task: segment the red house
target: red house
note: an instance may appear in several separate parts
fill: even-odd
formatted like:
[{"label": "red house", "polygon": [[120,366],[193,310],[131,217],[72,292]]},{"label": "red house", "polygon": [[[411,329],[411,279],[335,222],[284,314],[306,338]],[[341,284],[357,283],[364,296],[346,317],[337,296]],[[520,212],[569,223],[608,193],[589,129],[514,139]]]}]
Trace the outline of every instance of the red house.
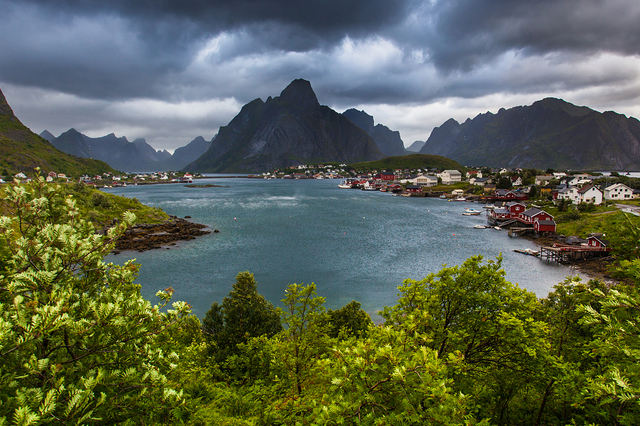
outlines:
[{"label": "red house", "polygon": [[381,172],[380,175],[380,179],[384,181],[393,181],[395,180],[395,176],[394,173],[390,172]]},{"label": "red house", "polygon": [[587,238],[589,248],[590,247],[594,247],[605,248],[609,246],[609,241],[605,239],[603,239],[601,234],[597,235],[592,235]]},{"label": "red house", "polygon": [[536,220],[541,221],[552,221],[554,220],[553,216],[542,210],[537,208],[530,208],[520,214],[517,218],[522,223],[529,225],[534,225]]},{"label": "red house", "polygon": [[536,232],[556,232],[556,223],[553,219],[549,220],[540,220],[536,219],[534,223],[534,228]]}]

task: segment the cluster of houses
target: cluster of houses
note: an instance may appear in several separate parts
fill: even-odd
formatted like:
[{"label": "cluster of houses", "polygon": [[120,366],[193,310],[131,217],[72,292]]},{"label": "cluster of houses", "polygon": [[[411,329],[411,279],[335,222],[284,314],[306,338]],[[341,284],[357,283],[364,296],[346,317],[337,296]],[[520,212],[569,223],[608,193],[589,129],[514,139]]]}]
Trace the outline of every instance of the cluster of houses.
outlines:
[{"label": "cluster of houses", "polygon": [[541,233],[556,232],[556,223],[553,216],[541,209],[534,207],[527,208],[524,203],[517,201],[506,202],[502,207],[489,210],[488,221],[491,225],[503,227],[517,226],[534,229],[536,232]]},{"label": "cluster of houses", "polygon": [[547,183],[555,178],[555,176],[536,176],[536,184],[540,185],[542,194],[550,194],[554,200],[568,200],[574,204],[589,203],[599,205],[606,201],[616,201],[629,200],[639,197],[639,193],[623,183],[616,183],[608,185],[594,185],[594,178],[585,174],[564,177],[558,179],[560,184],[554,186]]},{"label": "cluster of houses", "polygon": [[[101,175],[96,175],[92,176],[86,175],[81,176],[77,181],[94,186],[125,186],[125,181],[134,182],[141,182],[148,181],[193,183],[193,175],[189,173],[179,176],[174,172],[164,172],[144,174],[129,175],[119,176],[106,172]],[[58,173],[51,171],[45,177],[46,182],[67,182],[72,181],[70,177],[63,173]],[[14,178],[23,182],[27,182],[31,179],[25,174],[21,172],[14,175]],[[0,183],[6,183],[1,178]]]}]

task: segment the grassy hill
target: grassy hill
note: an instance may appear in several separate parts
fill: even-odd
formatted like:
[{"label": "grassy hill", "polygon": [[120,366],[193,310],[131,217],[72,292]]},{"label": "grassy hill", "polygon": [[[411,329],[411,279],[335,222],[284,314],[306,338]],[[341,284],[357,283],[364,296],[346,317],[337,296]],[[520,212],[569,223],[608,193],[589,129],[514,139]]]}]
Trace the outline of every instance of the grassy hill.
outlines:
[{"label": "grassy hill", "polygon": [[363,171],[372,170],[419,169],[420,168],[424,169],[431,168],[436,168],[440,170],[453,170],[466,171],[466,168],[454,161],[448,158],[436,155],[418,154],[409,154],[411,155],[388,157],[381,160],[350,164],[349,167],[354,169]]},{"label": "grassy hill", "polygon": [[24,126],[14,114],[0,90],[0,174],[3,178],[21,172],[25,173],[28,177],[33,177],[35,168],[39,167],[43,174],[53,171],[75,177],[85,174],[92,175],[115,171],[112,167],[101,161],[76,157],[61,152],[47,141],[34,133]]}]

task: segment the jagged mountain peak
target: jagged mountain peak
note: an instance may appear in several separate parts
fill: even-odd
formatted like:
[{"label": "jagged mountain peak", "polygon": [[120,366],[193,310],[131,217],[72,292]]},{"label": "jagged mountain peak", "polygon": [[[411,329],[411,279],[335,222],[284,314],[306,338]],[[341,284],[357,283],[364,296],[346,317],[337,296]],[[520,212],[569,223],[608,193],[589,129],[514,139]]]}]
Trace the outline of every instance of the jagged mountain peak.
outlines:
[{"label": "jagged mountain peak", "polygon": [[269,98],[265,104],[259,98],[243,106],[240,112],[227,125],[220,128],[218,135],[214,138],[208,151],[184,169],[197,172],[260,172],[312,162],[326,161],[345,162],[367,161],[371,159],[378,159],[384,156],[370,135],[342,115],[326,106],[321,106],[309,82],[302,79],[292,81],[277,98]]},{"label": "jagged mountain peak", "polygon": [[319,103],[315,93],[313,90],[309,81],[302,79],[296,79],[289,84],[280,94],[279,100],[291,103],[301,109],[315,108],[319,107]]}]

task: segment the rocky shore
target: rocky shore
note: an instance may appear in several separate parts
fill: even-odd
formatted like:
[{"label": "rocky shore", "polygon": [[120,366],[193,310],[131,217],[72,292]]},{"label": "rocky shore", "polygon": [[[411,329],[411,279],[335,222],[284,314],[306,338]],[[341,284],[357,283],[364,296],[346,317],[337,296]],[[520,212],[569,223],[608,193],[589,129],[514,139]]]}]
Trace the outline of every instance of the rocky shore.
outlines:
[{"label": "rocky shore", "polygon": [[[139,224],[129,228],[121,238],[117,240],[113,253],[118,255],[121,251],[134,250],[140,252],[153,249],[159,249],[163,247],[175,245],[179,241],[193,240],[197,237],[211,233],[213,231],[207,230],[205,225],[191,222],[185,219],[169,216],[171,218],[160,224]],[[215,229],[214,233],[219,232]]]}]

